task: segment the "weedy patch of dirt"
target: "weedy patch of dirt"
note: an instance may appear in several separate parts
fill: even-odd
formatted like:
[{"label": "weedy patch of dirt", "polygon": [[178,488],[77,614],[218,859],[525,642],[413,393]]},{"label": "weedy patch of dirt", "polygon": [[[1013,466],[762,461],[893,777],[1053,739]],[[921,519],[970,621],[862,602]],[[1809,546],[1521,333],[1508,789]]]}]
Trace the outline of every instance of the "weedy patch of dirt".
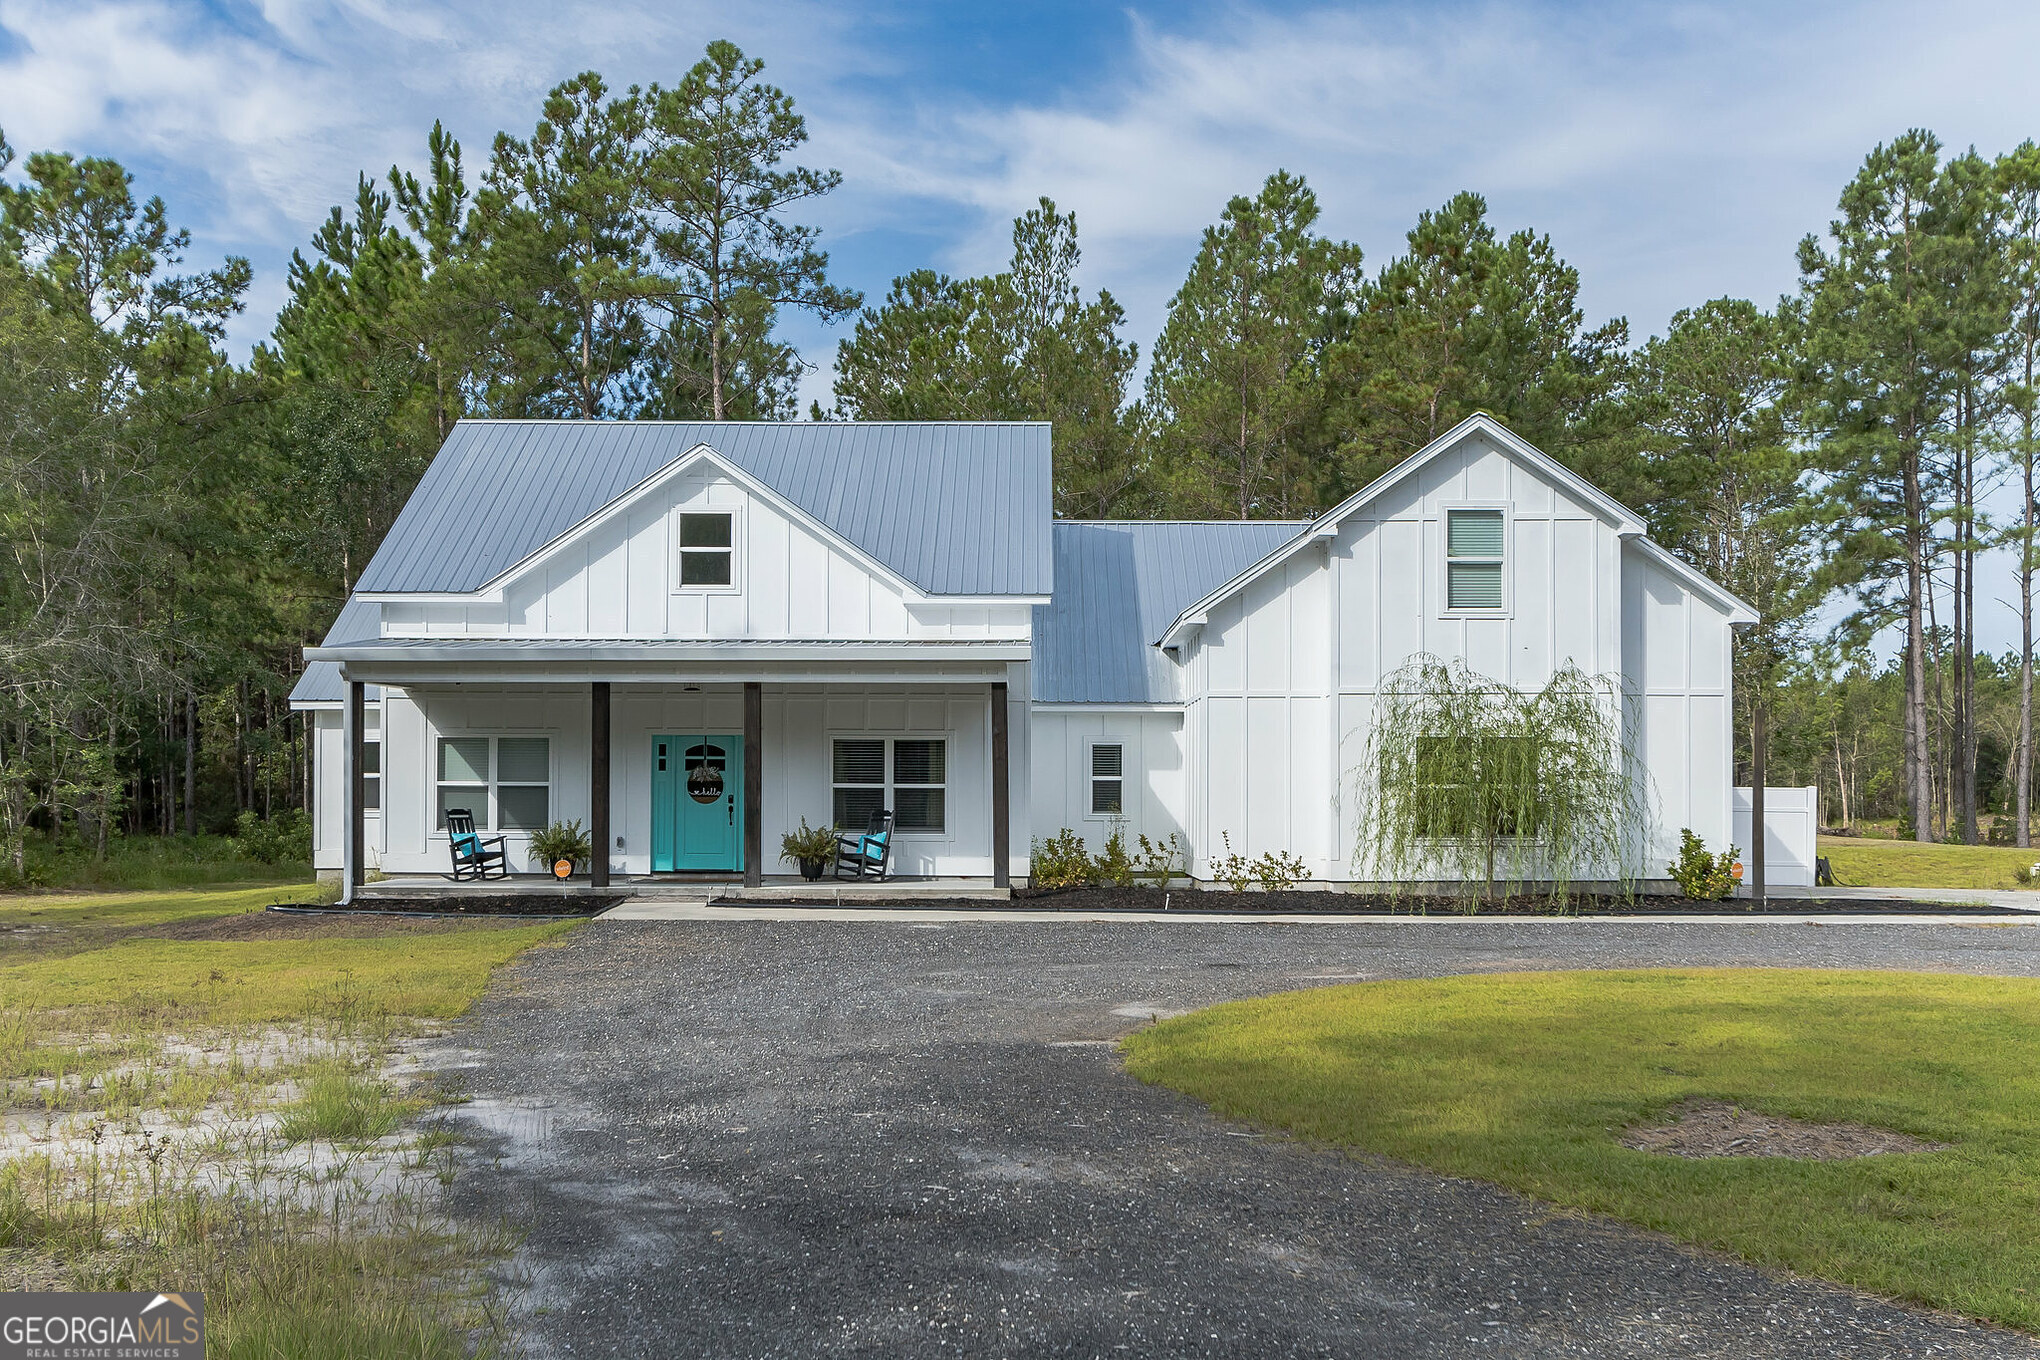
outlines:
[{"label": "weedy patch of dirt", "polygon": [[1667,1122],[1627,1129],[1618,1141],[1631,1149],[1688,1158],[1763,1157],[1809,1160],[1839,1160],[1889,1154],[1940,1151],[1953,1145],[1924,1140],[1901,1132],[1853,1122],[1817,1123],[1761,1113],[1717,1100],[1689,1099],[1671,1108]]}]

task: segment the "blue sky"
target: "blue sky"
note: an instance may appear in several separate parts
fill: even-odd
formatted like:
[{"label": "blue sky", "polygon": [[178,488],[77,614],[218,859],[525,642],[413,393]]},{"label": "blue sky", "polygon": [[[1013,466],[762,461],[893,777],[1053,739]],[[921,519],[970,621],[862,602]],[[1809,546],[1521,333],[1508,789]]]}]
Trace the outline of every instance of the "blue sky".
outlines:
[{"label": "blue sky", "polygon": [[[1589,319],[1627,315],[1637,339],[1662,328],[1674,309],[1727,293],[1768,301],[1795,284],[1794,244],[1827,223],[1840,187],[1873,144],[1917,124],[1992,155],[2040,132],[2040,88],[2029,68],[2040,43],[2040,6],[2007,3],[1721,4],[1087,4],[1059,1],[703,4],[682,0],[496,0],[483,4],[390,0],[0,0],[0,126],[18,151],[54,148],[121,158],[193,233],[193,260],[244,253],[257,272],[236,348],[261,339],[283,294],[283,265],[332,204],[350,199],[357,171],[416,165],[433,118],[443,118],[478,167],[496,130],[528,131],[547,87],[587,67],[618,85],[676,79],[718,35],[761,57],[810,118],[809,163],[842,168],[845,188],[815,209],[839,281],[879,297],[895,274],[920,265],[972,272],[1001,264],[1011,218],[1045,193],[1078,214],[1087,285],[1113,291],[1145,352],[1204,225],[1278,166],[1305,175],[1320,193],[1326,231],[1360,242],[1373,266],[1394,254],[1415,214],[1466,187],[1486,193],[1497,225],[1545,230],[1580,271]],[[815,370],[807,391],[824,395],[836,333],[798,323],[790,331]]]}]

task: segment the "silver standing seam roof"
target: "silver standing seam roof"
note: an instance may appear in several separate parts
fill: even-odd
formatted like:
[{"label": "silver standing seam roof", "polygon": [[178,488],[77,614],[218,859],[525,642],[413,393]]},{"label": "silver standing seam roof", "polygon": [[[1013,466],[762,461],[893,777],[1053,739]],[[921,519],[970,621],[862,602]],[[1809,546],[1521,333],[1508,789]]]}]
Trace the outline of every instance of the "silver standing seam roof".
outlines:
[{"label": "silver standing seam roof", "polygon": [[[1167,703],[1179,700],[1173,665],[1153,645],[1178,614],[1297,535],[1303,524],[1290,521],[1052,521],[1050,429],[1045,423],[717,423],[476,420],[458,423],[355,586],[360,592],[433,593],[477,590],[699,446],[704,444],[929,594],[1053,596],[1034,610],[1032,688],[1035,701],[1070,703]],[[380,606],[351,597],[324,639],[327,647],[377,638]],[[340,703],[344,697],[337,664],[309,663],[290,697],[295,704]]]},{"label": "silver standing seam roof", "polygon": [[[354,587],[358,592],[455,593],[476,590],[589,518],[703,444],[916,586],[932,595],[1049,595],[1053,584],[1051,426],[1041,422],[919,423],[464,420],[456,424]],[[329,646],[375,637],[379,630],[379,607],[350,597],[324,641]],[[293,703],[338,703],[344,698],[337,665],[310,663],[290,696]]]},{"label": "silver standing seam roof", "polygon": [[1182,611],[1292,539],[1306,526],[1296,521],[1063,521],[1054,524],[1055,590],[1052,603],[1034,608],[1032,687],[1034,701],[1049,703],[1168,703],[1180,701],[1174,665],[1153,645]]},{"label": "silver standing seam roof", "polygon": [[935,595],[1047,595],[1052,587],[1050,425],[1043,423],[668,422],[463,420],[456,425],[356,584],[359,592],[437,593],[475,591],[700,445],[708,447],[919,588]]},{"label": "silver standing seam roof", "polygon": [[[345,701],[344,687],[337,662],[309,662],[288,697],[291,704],[337,704]],[[380,636],[380,606],[350,597],[326,634],[324,645],[331,646],[368,640]],[[379,702],[380,686],[365,686],[365,698]]]}]

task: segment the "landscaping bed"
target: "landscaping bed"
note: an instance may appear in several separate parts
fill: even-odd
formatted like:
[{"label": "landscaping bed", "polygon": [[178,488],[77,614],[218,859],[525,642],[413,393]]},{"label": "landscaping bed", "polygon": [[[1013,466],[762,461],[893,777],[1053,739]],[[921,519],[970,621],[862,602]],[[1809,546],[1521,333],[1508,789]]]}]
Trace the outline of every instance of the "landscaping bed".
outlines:
[{"label": "landscaping bed", "polygon": [[[1574,894],[1562,908],[1543,895],[1521,895],[1480,902],[1452,896],[1391,895],[1318,889],[1233,892],[1229,890],[1082,887],[1062,889],[1014,889],[1011,903],[959,898],[831,899],[826,906],[876,909],[1005,910],[1016,906],[1076,912],[1297,915],[1308,914],[1408,916],[1622,916],[1673,913],[1743,917],[1816,913],[1857,916],[1920,913],[2020,917],[2031,913],[1986,904],[1904,900],[1773,898],[1761,912],[1745,901],[1701,901],[1666,895],[1625,898],[1612,894]],[[788,900],[776,905],[817,906],[822,902]],[[744,905],[762,905],[747,898]]]},{"label": "landscaping bed", "polygon": [[362,898],[347,906],[280,903],[269,906],[269,912],[294,915],[321,914],[351,915],[510,916],[549,918],[581,918],[596,915],[625,900],[625,894],[501,894]]}]

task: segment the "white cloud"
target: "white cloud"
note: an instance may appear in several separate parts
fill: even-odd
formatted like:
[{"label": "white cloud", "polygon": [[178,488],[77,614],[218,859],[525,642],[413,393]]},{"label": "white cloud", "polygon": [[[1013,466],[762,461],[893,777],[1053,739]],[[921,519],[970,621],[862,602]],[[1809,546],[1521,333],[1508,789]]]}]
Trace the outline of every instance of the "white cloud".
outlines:
[{"label": "white cloud", "polygon": [[1328,9],[1289,17],[1235,10],[1200,32],[1164,32],[1135,21],[1123,72],[1041,107],[970,107],[890,131],[868,170],[896,192],[973,206],[983,219],[952,246],[956,264],[976,268],[1001,254],[1006,221],[1044,192],[1079,214],[1093,279],[1115,288],[1150,335],[1200,231],[1232,193],[1249,192],[1276,166],[1307,174],[1326,205],[1326,229],[1361,241],[1377,264],[1395,251],[1416,213],[1467,187],[1487,194],[1498,224],[1544,229],[1582,270],[1590,309],[1658,328],[1675,308],[1726,292],[1766,299],[1791,286],[1796,238],[1825,224],[1841,185],[1873,143],[1923,123],[1953,142],[2003,150],[2040,128],[2040,92],[2024,69],[2040,42],[2040,9],[1972,4],[1934,8],[1888,3],[1845,9],[1506,5]]},{"label": "white cloud", "polygon": [[[1991,154],[2040,133],[2040,88],[2028,71],[2040,41],[2040,6],[1965,0],[1928,7],[1892,0],[1847,6],[1397,3],[1274,14],[1242,4],[1186,19],[1173,9],[1127,18],[1124,45],[1046,98],[1007,102],[959,95],[941,71],[944,12],[794,0],[772,6],[638,0],[576,5],[518,0],[471,6],[386,0],[223,0],[219,7],[160,0],[0,0],[0,124],[18,149],[56,147],[125,159],[195,232],[195,262],[235,251],[256,257],[258,281],[236,339],[259,339],[282,296],[281,264],[332,204],[351,199],[356,172],[418,162],[431,120],[444,117],[477,169],[497,128],[529,128],[541,92],[579,69],[596,68],[617,84],[674,79],[713,36],[729,36],[769,63],[771,78],[795,93],[815,135],[804,160],[845,170],[845,189],[815,211],[834,244],[880,229],[930,238],[937,266],[978,271],[1004,261],[1010,219],[1045,193],[1080,216],[1089,285],[1113,289],[1145,349],[1206,223],[1278,166],[1307,175],[1325,204],[1325,230],[1362,242],[1375,265],[1395,253],[1416,213],[1467,187],[1487,193],[1498,226],[1540,228],[1581,271],[1590,316],[1628,315],[1638,335],[1660,328],[1674,309],[1725,293],[1767,300],[1795,284],[1794,243],[1829,220],[1838,191],[1872,145],[1916,124]],[[791,329],[814,358],[825,357],[837,334],[797,321]],[[885,278],[848,279],[876,294]]]}]

